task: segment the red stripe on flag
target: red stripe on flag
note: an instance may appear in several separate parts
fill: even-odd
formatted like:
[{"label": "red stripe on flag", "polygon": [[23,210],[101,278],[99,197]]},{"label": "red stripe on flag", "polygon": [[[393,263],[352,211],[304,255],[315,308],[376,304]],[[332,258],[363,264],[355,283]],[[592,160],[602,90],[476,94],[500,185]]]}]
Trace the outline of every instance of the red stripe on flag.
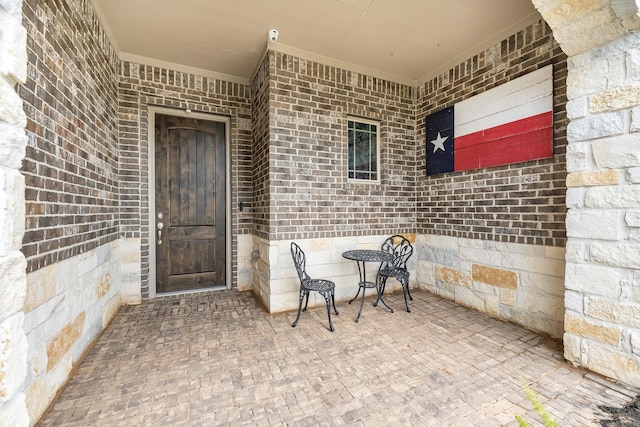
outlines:
[{"label": "red stripe on flag", "polygon": [[541,114],[463,136],[455,138],[454,170],[459,171],[494,166],[550,157],[553,155],[553,115],[550,111]]}]

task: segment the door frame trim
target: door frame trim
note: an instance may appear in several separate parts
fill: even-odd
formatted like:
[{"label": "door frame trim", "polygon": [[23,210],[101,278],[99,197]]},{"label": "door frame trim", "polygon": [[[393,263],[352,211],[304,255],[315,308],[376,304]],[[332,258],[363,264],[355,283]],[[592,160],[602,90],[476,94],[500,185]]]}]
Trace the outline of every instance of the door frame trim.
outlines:
[{"label": "door frame trim", "polygon": [[[220,115],[149,105],[148,112],[148,206],[149,215],[147,219],[149,234],[149,298],[154,298],[158,295],[156,288],[156,244],[157,238],[155,227],[156,212],[155,207],[155,120],[157,114],[198,119],[221,123],[225,125],[225,157],[226,193],[225,198],[226,202],[225,211],[225,250],[226,254],[225,279],[226,289],[232,289],[232,255],[231,212],[231,162],[230,117]],[[185,294],[197,292],[210,291],[209,289],[195,290],[164,293],[159,295]]]}]

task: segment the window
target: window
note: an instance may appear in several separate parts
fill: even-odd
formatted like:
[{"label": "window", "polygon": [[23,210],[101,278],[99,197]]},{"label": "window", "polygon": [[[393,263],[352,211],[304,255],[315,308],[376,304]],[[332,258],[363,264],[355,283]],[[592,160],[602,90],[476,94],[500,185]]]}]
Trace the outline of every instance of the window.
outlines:
[{"label": "window", "polygon": [[353,118],[348,120],[348,178],[352,180],[379,182],[379,125],[375,122]]}]

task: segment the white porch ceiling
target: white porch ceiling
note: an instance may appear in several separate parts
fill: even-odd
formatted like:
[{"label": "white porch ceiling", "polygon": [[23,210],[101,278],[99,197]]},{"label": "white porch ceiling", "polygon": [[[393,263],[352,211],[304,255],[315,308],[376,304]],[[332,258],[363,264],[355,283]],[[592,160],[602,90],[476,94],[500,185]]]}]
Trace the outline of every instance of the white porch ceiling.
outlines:
[{"label": "white porch ceiling", "polygon": [[[325,63],[407,84],[421,83],[541,18],[529,0],[179,0],[93,0],[100,18],[122,59],[180,70],[201,72],[206,75],[219,75],[235,81],[248,82],[268,44],[270,48]],[[277,43],[268,43],[267,33],[272,27],[280,31]]]}]

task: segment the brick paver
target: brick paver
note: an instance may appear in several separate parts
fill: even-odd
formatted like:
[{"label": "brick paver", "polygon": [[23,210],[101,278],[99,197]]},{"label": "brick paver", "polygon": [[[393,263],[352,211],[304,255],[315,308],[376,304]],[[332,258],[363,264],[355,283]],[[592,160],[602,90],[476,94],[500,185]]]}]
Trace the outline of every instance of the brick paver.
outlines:
[{"label": "brick paver", "polygon": [[248,292],[220,291],[160,298],[135,306],[123,307],[80,366],[70,383],[44,418],[41,426],[211,426],[215,425],[298,426],[380,426],[391,425],[442,426],[518,426],[514,414],[520,414],[534,427],[542,424],[520,386],[528,383],[555,419],[563,426],[597,426],[609,416],[601,406],[621,407],[633,399],[632,392],[574,368],[562,359],[562,343],[416,290],[411,313],[404,312],[401,293],[387,296],[389,304],[397,310],[392,314],[382,307],[374,308],[368,299],[359,324],[354,322],[359,304],[338,303],[339,316],[334,317],[335,332],[329,332],[324,307],[303,312],[297,328],[290,327],[296,313],[267,315]]}]

